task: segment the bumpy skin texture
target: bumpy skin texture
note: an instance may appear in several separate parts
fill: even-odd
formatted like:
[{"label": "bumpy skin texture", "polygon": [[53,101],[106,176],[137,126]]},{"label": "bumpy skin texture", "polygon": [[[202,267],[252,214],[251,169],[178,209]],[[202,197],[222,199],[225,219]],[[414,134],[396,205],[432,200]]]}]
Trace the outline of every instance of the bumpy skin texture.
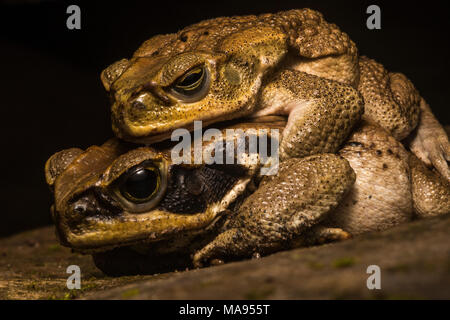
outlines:
[{"label": "bumpy skin texture", "polygon": [[[265,15],[211,19],[188,27],[175,34],[156,36],[145,42],[135,53],[131,60],[122,60],[103,71],[102,79],[106,89],[110,91],[113,102],[112,109],[112,122],[114,131],[118,137],[134,142],[150,143],[168,138],[174,129],[184,127],[192,129],[193,120],[202,120],[204,126],[220,121],[254,115],[290,115],[290,122],[282,142],[282,153],[287,157],[307,155],[320,152],[335,152],[338,145],[342,143],[363,112],[363,100],[355,88],[359,76],[356,47],[350,39],[334,25],[326,22],[320,13],[307,9]],[[194,99],[181,97],[172,91],[178,79],[198,65],[205,66],[208,76],[205,92]],[[309,139],[324,142],[312,148]],[[318,63],[318,58],[323,58],[323,63]],[[302,148],[309,142],[309,149]],[[296,132],[300,126],[304,132]],[[310,81],[313,85],[302,86]]]},{"label": "bumpy skin texture", "polygon": [[[54,189],[55,201],[53,215],[61,243],[84,253],[94,253],[94,259],[99,268],[110,274],[158,272],[188,265],[199,266],[253,256],[258,256],[282,249],[345,239],[357,234],[387,229],[411,219],[450,213],[450,185],[443,177],[428,168],[393,137],[378,126],[364,123],[351,136],[338,155],[324,154],[297,159],[288,159],[281,163],[277,175],[264,177],[258,185],[259,178],[252,166],[245,163],[241,166],[169,165],[169,179],[163,197],[147,211],[137,213],[117,197],[116,193],[121,177],[140,163],[168,161],[166,149],[158,151],[147,147],[137,148],[112,140],[99,147],[92,147],[84,151],[77,149],[64,150],[51,157],[46,164],[47,183]],[[286,123],[271,116],[260,122],[236,124],[228,128],[283,128]]]},{"label": "bumpy skin texture", "polygon": [[257,116],[269,114],[276,109],[285,109],[290,113],[288,122],[283,135],[283,139],[280,148],[280,155],[282,159],[307,156],[320,153],[335,152],[342,142],[346,139],[354,124],[358,122],[363,111],[359,93],[350,86],[342,86],[338,82],[291,70],[287,70],[277,74],[269,80],[269,84],[262,90],[261,101],[265,109],[256,113]]},{"label": "bumpy skin texture", "polygon": [[[255,183],[259,178],[253,164],[233,165],[172,165],[165,150],[157,151],[147,147],[133,149],[128,145],[112,139],[100,147],[93,146],[85,151],[78,149],[68,149],[55,154],[46,163],[47,182],[54,189],[55,203],[52,209],[53,217],[61,243],[83,253],[94,253],[96,264],[108,273],[137,272],[129,266],[116,270],[117,259],[135,257],[138,265],[150,258],[150,271],[157,260],[171,261],[176,265],[180,259],[189,265],[187,257],[213,242],[213,247],[220,243],[214,238],[233,225],[236,229],[243,222],[240,207],[243,199],[255,189]],[[253,229],[259,231],[259,242],[251,242],[247,251],[237,252],[230,248],[231,254],[225,258],[233,259],[248,256],[255,252],[265,253],[301,242],[315,243],[349,236],[341,230],[324,228],[312,229],[338,203],[354,181],[354,174],[346,161],[338,156],[326,154],[303,159],[298,162],[293,159],[282,165],[283,178],[290,173],[298,178],[281,192],[277,198],[278,207],[274,207],[268,216],[254,216]],[[117,192],[120,188],[122,177],[137,166],[155,164],[161,168],[167,168],[168,183],[163,196],[159,202],[145,212],[134,212],[135,207],[128,205]],[[256,129],[283,128],[286,123],[270,116],[263,121],[233,125],[226,128]],[[261,183],[268,192],[283,182],[275,177]],[[260,241],[267,242],[266,250],[260,250]],[[124,247],[126,252],[115,250]],[[194,260],[196,265],[200,265],[200,260]],[[138,253],[142,254],[148,258],[141,258]],[[297,194],[288,194],[289,190]],[[248,219],[253,213],[247,213]],[[277,227],[273,229],[275,220]]]},{"label": "bumpy skin texture", "polygon": [[[84,151],[74,148],[61,151],[50,157],[45,166],[46,180],[53,191],[55,200],[52,213],[60,240],[63,244],[82,252],[92,252],[108,250],[116,247],[133,245],[169,239],[174,240],[167,244],[158,246],[158,252],[176,251],[180,246],[184,246],[198,234],[207,233],[235,201],[246,192],[246,187],[259,167],[249,161],[236,165],[175,164],[171,159],[171,146],[160,146],[159,151],[148,147],[138,147],[122,142],[117,139],[111,139],[101,146],[93,146]],[[123,179],[130,171],[155,167],[159,175],[155,197],[143,202],[134,202],[124,197],[120,188],[124,184]],[[243,136],[266,134],[270,137],[272,133],[256,129],[282,129],[285,125],[285,120],[269,118],[239,125]],[[224,139],[236,140],[239,134],[229,137],[224,130],[222,137],[203,144],[204,149],[217,145],[223,146]],[[207,237],[203,235],[203,240],[198,242],[197,247]],[[232,124],[225,129],[235,128]],[[269,128],[265,121],[270,121]]]},{"label": "bumpy skin texture", "polygon": [[[239,176],[232,172],[228,173],[217,169],[204,167],[188,169],[171,167],[166,173],[165,164],[169,162],[163,154],[149,148],[138,148],[126,152],[117,141],[110,141],[100,147],[91,147],[77,158],[50,184],[54,189],[55,203],[52,209],[52,214],[61,243],[81,252],[91,252],[102,251],[120,246],[141,244],[169,238],[177,238],[182,244],[195,236],[198,230],[203,232],[223,214],[228,204],[232,202],[238,190],[245,189],[247,175],[246,171],[239,172]],[[120,196],[118,186],[121,176],[129,169],[148,162],[155,167],[159,166],[164,174],[173,177],[166,186],[167,192],[155,207],[143,212]],[[176,241],[164,247],[162,251],[174,251],[180,246]],[[47,167],[51,170],[52,165],[63,151],[50,158]],[[200,183],[199,189],[195,188]]]},{"label": "bumpy skin texture", "polygon": [[[185,28],[176,34],[158,35],[145,42],[135,53],[130,60],[124,59],[112,65],[102,73],[102,81],[112,97],[112,122],[114,131],[118,137],[134,142],[150,143],[168,138],[173,129],[184,127],[192,129],[193,120],[203,120],[205,125],[229,119],[252,115],[288,114],[290,124],[285,132],[285,138],[282,142],[282,157],[303,156],[319,152],[336,152],[332,148],[343,142],[342,137],[348,136],[350,128],[362,113],[362,99],[357,95],[362,94],[365,102],[365,119],[381,126],[399,140],[405,138],[417,127],[416,138],[411,141],[412,150],[422,161],[437,168],[440,173],[450,180],[450,173],[446,160],[450,160],[450,144],[447,136],[430,111],[422,107],[423,101],[410,81],[403,74],[387,72],[381,64],[365,57],[359,57],[355,44],[336,26],[325,21],[320,13],[309,9],[302,9],[258,16],[226,17],[207,20]],[[194,67],[203,64],[208,71],[209,79],[203,94],[191,100],[174,95],[172,90],[177,80]],[[323,140],[322,123],[326,123],[329,139],[318,147],[302,149],[304,145]],[[335,81],[333,86],[313,80],[316,86],[300,86],[311,79],[310,75]],[[345,113],[338,116],[339,120],[347,118],[344,124],[329,118],[328,109],[334,117],[337,111]],[[348,98],[344,99],[341,94],[347,94]],[[314,96],[320,96],[319,100],[315,100]]]},{"label": "bumpy skin texture", "polygon": [[411,154],[409,160],[411,171],[412,193],[414,208],[417,216],[422,217],[434,216],[450,212],[450,183],[437,174],[426,167],[418,158]]},{"label": "bumpy skin texture", "polygon": [[231,257],[248,257],[252,255],[260,255],[290,247],[306,234],[309,229],[321,222],[330,211],[335,208],[354,183],[355,175],[347,161],[340,157],[332,154],[323,154],[297,159],[290,159],[280,164],[279,171],[277,175],[262,181],[258,189],[244,201],[237,214],[230,223],[227,230],[219,235],[210,243],[194,255],[194,265],[199,266],[206,262],[216,259],[222,260]]},{"label": "bumpy skin texture", "polygon": [[283,248],[315,244],[329,241],[346,239],[350,236],[368,232],[385,230],[413,219],[450,213],[450,185],[440,174],[429,169],[416,157],[405,149],[403,145],[382,128],[365,122],[351,135],[346,144],[339,152],[340,157],[332,155],[311,156],[303,159],[290,159],[282,163],[276,176],[264,178],[257,190],[245,200],[234,220],[228,225],[228,229],[194,255],[194,264],[200,266],[212,261],[225,260],[231,256],[256,256]]},{"label": "bumpy skin texture", "polygon": [[450,176],[447,161],[450,161],[450,145],[447,134],[432,113],[430,108],[411,82],[402,73],[390,73],[380,64],[364,56],[359,60],[360,70],[360,81],[357,89],[364,95],[365,107],[365,112],[363,117],[366,121],[377,124],[386,129],[396,139],[401,140],[408,137],[407,144],[415,155],[429,166],[433,166],[450,182]]},{"label": "bumpy skin texture", "polygon": [[354,235],[366,232],[384,230],[408,221],[416,217],[423,217],[450,213],[450,185],[441,175],[429,169],[392,136],[378,126],[366,124],[360,126],[349,138],[347,142],[338,153],[349,162],[356,174],[357,178],[353,187],[334,212],[329,215],[329,220],[324,224],[330,227],[339,227]]},{"label": "bumpy skin texture", "polygon": [[396,139],[401,140],[408,136],[413,128],[417,126],[419,119],[419,113],[420,95],[413,85],[403,74],[397,73],[390,73],[380,64],[373,60],[366,57],[362,56],[359,62],[361,72],[358,88],[364,97],[365,101],[365,111],[364,118],[369,121],[375,122],[393,135]]}]

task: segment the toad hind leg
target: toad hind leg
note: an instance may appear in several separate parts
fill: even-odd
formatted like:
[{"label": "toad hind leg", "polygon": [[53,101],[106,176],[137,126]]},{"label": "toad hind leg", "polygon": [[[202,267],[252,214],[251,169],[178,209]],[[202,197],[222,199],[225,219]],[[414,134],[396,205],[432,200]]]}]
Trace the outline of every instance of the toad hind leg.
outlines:
[{"label": "toad hind leg", "polygon": [[409,159],[411,174],[412,192],[414,209],[418,217],[427,217],[450,213],[450,183],[440,175],[426,167],[418,158],[411,154]]},{"label": "toad hind leg", "polygon": [[209,263],[214,260],[222,260],[249,257],[256,253],[263,255],[285,248],[289,248],[296,244],[302,236],[307,237],[311,228],[319,223],[335,208],[352,186],[355,180],[355,174],[347,161],[339,156],[332,154],[321,154],[299,159],[290,159],[282,162],[277,175],[265,177],[256,191],[245,200],[234,217],[230,222],[229,229],[219,235],[210,243],[196,253],[193,258],[194,265],[198,267]]},{"label": "toad hind leg", "polygon": [[431,112],[431,109],[408,78],[402,74],[388,72],[380,63],[363,56],[360,59],[360,79],[358,90],[363,94],[365,105],[363,119],[378,124],[389,132],[399,141],[407,137],[411,151],[424,162],[434,167],[450,182],[450,172],[446,161],[450,161],[450,144],[446,132]]}]

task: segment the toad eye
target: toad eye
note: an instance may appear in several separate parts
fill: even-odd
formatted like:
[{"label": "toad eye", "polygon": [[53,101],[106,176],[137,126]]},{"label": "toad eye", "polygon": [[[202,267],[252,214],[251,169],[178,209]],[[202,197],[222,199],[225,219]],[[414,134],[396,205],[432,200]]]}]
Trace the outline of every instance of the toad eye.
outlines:
[{"label": "toad eye", "polygon": [[183,100],[189,100],[189,102],[203,98],[207,90],[209,79],[207,70],[204,65],[199,67],[196,67],[188,71],[183,75],[175,81],[171,91],[178,97]]},{"label": "toad eye", "polygon": [[159,168],[151,165],[142,164],[131,168],[120,176],[116,185],[116,193],[119,199],[131,212],[144,212],[149,210],[156,206],[162,197],[164,196],[167,184],[167,178],[165,172],[161,172]]},{"label": "toad eye", "polygon": [[125,177],[120,188],[120,194],[128,200],[132,202],[139,203],[144,202],[151,198],[155,194],[159,188],[160,182],[160,176],[155,168],[140,168]]},{"label": "toad eye", "polygon": [[204,76],[204,71],[203,67],[199,67],[192,70],[188,72],[179,79],[178,79],[176,83],[175,88],[189,91],[190,90],[194,90],[200,85],[202,80]]}]

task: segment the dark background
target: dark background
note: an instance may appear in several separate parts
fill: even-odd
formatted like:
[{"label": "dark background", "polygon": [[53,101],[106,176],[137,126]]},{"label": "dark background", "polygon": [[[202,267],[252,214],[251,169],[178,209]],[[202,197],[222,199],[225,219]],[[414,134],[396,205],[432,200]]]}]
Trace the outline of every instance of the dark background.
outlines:
[{"label": "dark background", "polygon": [[[181,2],[167,1],[133,1],[107,2],[79,1],[2,1],[0,9],[1,132],[2,150],[0,236],[51,223],[49,212],[51,197],[45,182],[43,169],[46,159],[55,152],[65,148],[77,146],[82,148],[101,143],[111,136],[108,99],[99,79],[101,70],[116,60],[131,56],[141,43],[155,34],[175,32],[187,25],[209,18],[220,16],[254,14],[306,7],[321,11],[327,20],[336,24],[356,42],[360,52],[381,62],[391,71],[401,71],[409,77],[429,103],[441,123],[450,124],[447,96],[449,91],[449,34],[450,14],[445,1],[408,2],[404,1],[284,1],[223,1],[195,2],[191,0]],[[382,30],[368,30],[366,26],[366,7],[371,4],[379,4],[382,14]],[[66,25],[66,7],[71,4],[78,4],[81,9],[81,30],[67,30]]]}]

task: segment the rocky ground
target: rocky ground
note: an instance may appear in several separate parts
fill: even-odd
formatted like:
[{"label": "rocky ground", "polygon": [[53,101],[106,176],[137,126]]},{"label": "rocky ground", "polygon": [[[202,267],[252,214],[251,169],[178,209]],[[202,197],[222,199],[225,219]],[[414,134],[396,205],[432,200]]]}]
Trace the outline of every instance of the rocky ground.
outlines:
[{"label": "rocky ground", "polygon": [[[317,299],[345,299],[352,298],[375,299],[450,299],[450,214],[442,217],[412,222],[384,232],[369,234],[338,243],[277,253],[267,257],[201,269],[155,275],[118,277],[114,278],[105,276],[94,266],[91,257],[73,253],[68,248],[62,247],[56,241],[52,227],[37,229],[0,240],[0,299],[73,299],[77,298],[96,299]],[[67,290],[66,285],[67,276],[66,267],[73,264],[80,266],[82,275],[81,290]],[[366,270],[369,265],[378,265],[381,269],[381,290],[368,290],[366,284],[368,276]]]}]

